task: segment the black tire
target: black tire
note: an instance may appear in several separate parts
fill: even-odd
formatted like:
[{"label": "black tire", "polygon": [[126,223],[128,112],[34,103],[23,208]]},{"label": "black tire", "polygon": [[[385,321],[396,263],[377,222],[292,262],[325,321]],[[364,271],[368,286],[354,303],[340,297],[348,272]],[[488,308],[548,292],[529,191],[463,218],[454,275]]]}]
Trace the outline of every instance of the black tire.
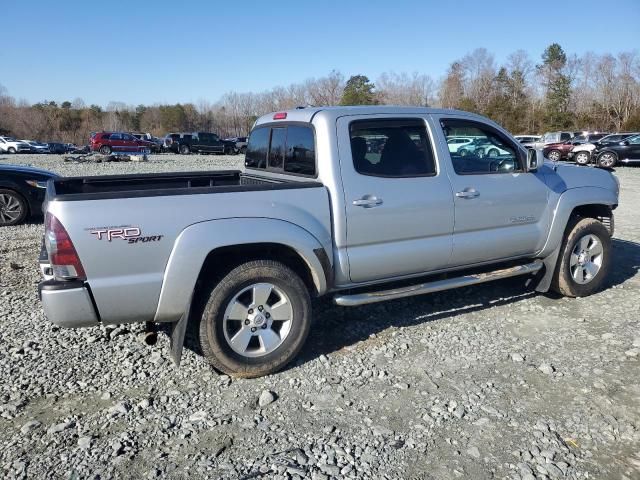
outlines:
[{"label": "black tire", "polygon": [[223,150],[223,154],[226,155],[230,155],[234,154],[234,151],[232,147],[225,147]]},{"label": "black tire", "polygon": [[[568,297],[586,297],[601,290],[608,275],[611,264],[611,238],[607,229],[600,221],[590,218],[575,217],[568,226],[565,234],[551,287],[553,291]],[[572,273],[572,268],[581,268],[581,266],[572,267],[572,258],[577,250],[581,250],[578,243],[589,236],[596,237],[600,243],[602,252],[601,264],[595,275],[584,283],[577,282]],[[577,254],[575,258],[581,258]]]},{"label": "black tire", "polygon": [[16,149],[13,147],[9,147],[7,151],[9,154],[13,154],[17,153]]},{"label": "black tire", "polygon": [[[271,374],[283,368],[296,356],[306,341],[311,326],[311,306],[309,293],[305,284],[295,272],[283,264],[269,260],[257,260],[245,263],[233,269],[212,288],[200,319],[199,330],[200,345],[204,355],[214,368],[234,377],[253,378]],[[225,311],[241,291],[257,283],[269,283],[286,293],[293,311],[290,330],[279,346],[270,352],[258,357],[245,356],[235,351],[225,337],[224,324]]]},{"label": "black tire", "polygon": [[244,146],[240,148],[239,153],[244,155],[245,154],[246,154],[247,147],[245,146]]},{"label": "black tire", "polygon": [[496,157],[499,155],[499,151],[497,149],[493,148],[492,148],[488,151],[487,155],[490,157]]},{"label": "black tire", "polygon": [[0,189],[0,226],[10,226],[22,223],[28,215],[28,206],[26,200],[18,193],[9,189]]},{"label": "black tire", "polygon": [[575,159],[575,163],[579,165],[588,165],[590,162],[590,153],[587,151],[580,151],[575,154],[574,159]]},{"label": "black tire", "polygon": [[555,162],[560,161],[560,160],[562,157],[562,153],[558,150],[552,150],[548,152],[547,157],[550,160]]},{"label": "black tire", "polygon": [[618,159],[617,155],[613,152],[606,151],[600,154],[597,161],[599,167],[604,168],[614,168],[617,163]]},{"label": "black tire", "polygon": [[104,145],[100,147],[99,152],[104,155],[109,155],[113,152],[112,151],[111,147],[107,145]]},{"label": "black tire", "polygon": [[179,146],[179,153],[185,155],[190,153],[190,149],[188,145],[184,144]]},{"label": "black tire", "polygon": [[462,157],[469,155],[469,151],[465,149],[460,149],[458,152],[459,156],[463,156]]}]

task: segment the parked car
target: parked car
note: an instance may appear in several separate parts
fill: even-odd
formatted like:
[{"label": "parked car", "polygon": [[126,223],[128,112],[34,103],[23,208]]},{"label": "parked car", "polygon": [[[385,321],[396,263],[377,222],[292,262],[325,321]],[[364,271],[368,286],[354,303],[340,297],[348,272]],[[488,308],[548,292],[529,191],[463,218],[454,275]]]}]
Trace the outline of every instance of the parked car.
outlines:
[{"label": "parked car", "polygon": [[42,215],[42,206],[45,196],[47,181],[58,176],[54,173],[31,167],[14,165],[0,164],[0,226],[9,226],[21,223],[29,217]]},{"label": "parked car", "polygon": [[500,146],[492,143],[485,137],[475,138],[469,143],[459,148],[457,152],[460,156],[475,155],[481,157],[485,156],[494,157],[501,155],[507,154],[508,152],[500,148]]},{"label": "parked car", "polygon": [[542,150],[547,144],[562,143],[569,140],[574,136],[573,132],[563,131],[558,131],[554,132],[548,132],[541,136],[539,140],[535,142],[533,148],[540,150]]},{"label": "parked car", "polygon": [[447,140],[447,145],[450,152],[457,152],[463,147],[468,145],[472,143],[473,139],[466,137],[452,137]]},{"label": "parked car", "polygon": [[31,153],[31,147],[26,143],[22,141],[16,139],[12,137],[4,136],[0,136],[0,151],[11,154],[20,153]]},{"label": "parked car", "polygon": [[227,138],[223,140],[226,141],[230,142],[234,144],[235,152],[236,153],[245,154],[247,146],[247,137],[230,137],[232,138]]},{"label": "parked car", "polygon": [[153,147],[152,142],[138,139],[130,134],[122,132],[99,132],[91,137],[91,150],[100,152],[105,155],[109,155],[113,153],[133,153],[137,152],[142,153],[150,153]]},{"label": "parked car", "polygon": [[612,143],[617,143],[629,137],[639,134],[639,132],[633,133],[619,133],[607,135],[599,140],[585,143],[574,146],[567,156],[568,158],[573,160],[580,165],[588,165],[591,161],[591,153],[599,146],[603,146]]},{"label": "parked car", "polygon": [[[553,290],[569,297],[585,297],[604,287],[612,262],[613,210],[618,206],[619,182],[606,170],[545,165],[539,151],[527,150],[504,129],[482,116],[465,112],[414,107],[368,106],[295,109],[259,117],[250,135],[245,160],[246,170],[72,178],[55,181],[47,188],[46,244],[41,266],[45,279],[38,287],[46,315],[55,325],[73,327],[140,322],[171,323],[172,359],[179,362],[187,326],[199,334],[200,347],[212,366],[233,376],[254,377],[273,373],[291,361],[302,348],[312,323],[311,298],[330,295],[338,306],[356,306],[475,284],[501,278],[538,274],[533,280],[538,291]],[[495,157],[448,153],[446,139],[454,134],[485,138],[487,144],[498,145],[506,154]],[[368,151],[368,139],[386,139],[381,153]]]},{"label": "parked car", "polygon": [[53,154],[63,154],[67,153],[67,147],[65,144],[57,142],[49,142],[48,144],[49,152]]},{"label": "parked car", "polygon": [[30,153],[46,154],[50,153],[48,144],[38,142],[31,140],[19,140],[22,142],[26,143],[30,148]]},{"label": "parked car", "polygon": [[524,147],[528,149],[531,148],[535,148],[535,143],[539,141],[541,137],[537,135],[517,135],[513,137],[516,138]]},{"label": "parked car", "polygon": [[192,132],[188,133],[171,133],[166,135],[164,139],[164,150],[182,154],[197,153],[206,153],[231,154],[235,153],[235,143],[220,139],[217,134],[206,132]]},{"label": "parked car", "polygon": [[591,153],[597,165],[603,168],[614,168],[618,163],[627,164],[635,164],[640,163],[640,134],[628,138],[616,143],[607,142],[606,144],[596,146],[596,149]]},{"label": "parked car", "polygon": [[543,155],[553,161],[558,161],[562,159],[572,158],[572,151],[575,146],[595,142],[606,136],[606,133],[588,133],[576,136],[562,143],[554,143],[546,145],[543,149]]},{"label": "parked car", "polygon": [[163,142],[160,138],[155,137],[149,133],[131,133],[134,137],[140,140],[145,140],[152,143],[152,152],[157,153],[162,151]]}]

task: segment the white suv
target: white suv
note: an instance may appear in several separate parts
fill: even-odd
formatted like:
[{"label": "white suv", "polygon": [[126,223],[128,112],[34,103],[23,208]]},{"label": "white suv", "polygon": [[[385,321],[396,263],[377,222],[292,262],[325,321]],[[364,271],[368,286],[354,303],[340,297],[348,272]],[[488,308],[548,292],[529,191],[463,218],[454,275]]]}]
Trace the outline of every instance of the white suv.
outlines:
[{"label": "white suv", "polygon": [[4,137],[0,136],[0,151],[7,153],[27,153],[31,151],[31,147],[25,142],[19,141],[14,138],[10,137]]}]

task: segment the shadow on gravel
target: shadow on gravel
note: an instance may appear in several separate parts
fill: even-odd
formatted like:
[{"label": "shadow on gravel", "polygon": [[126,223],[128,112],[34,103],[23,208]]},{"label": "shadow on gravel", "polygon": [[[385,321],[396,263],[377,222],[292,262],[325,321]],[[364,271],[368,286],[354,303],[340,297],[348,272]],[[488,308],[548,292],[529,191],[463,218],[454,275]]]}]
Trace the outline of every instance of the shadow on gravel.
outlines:
[{"label": "shadow on gravel", "polygon": [[640,243],[621,239],[614,238],[612,242],[613,250],[613,266],[609,278],[608,287],[618,285],[635,276],[640,269]]},{"label": "shadow on gravel", "polygon": [[[329,297],[314,301],[314,323],[309,337],[296,362],[285,369],[286,370],[297,364],[308,362],[323,354],[328,354],[356,344],[391,327],[406,327],[485,310],[495,306],[515,304],[522,300],[536,295],[531,286],[525,286],[526,278],[513,278],[459,289],[351,308],[334,306]],[[640,267],[640,243],[618,239],[613,239],[614,264],[607,287],[621,284],[636,275]],[[187,331],[184,348],[191,350],[198,355],[202,355],[197,338],[197,332],[192,328]],[[169,334],[169,325],[163,325],[159,330]],[[551,299],[560,298],[553,294],[547,294]]]}]

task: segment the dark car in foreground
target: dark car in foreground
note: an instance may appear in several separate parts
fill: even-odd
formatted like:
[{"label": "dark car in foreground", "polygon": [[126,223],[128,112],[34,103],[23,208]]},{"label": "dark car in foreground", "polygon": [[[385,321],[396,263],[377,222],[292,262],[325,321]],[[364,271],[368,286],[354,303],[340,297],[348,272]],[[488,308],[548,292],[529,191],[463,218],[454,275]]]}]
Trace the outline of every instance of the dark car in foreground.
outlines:
[{"label": "dark car in foreground", "polygon": [[620,163],[625,164],[640,164],[640,134],[629,137],[617,143],[609,143],[601,145],[596,145],[596,149],[592,152],[592,157],[597,165],[603,168],[612,168]]},{"label": "dark car in foreground", "polygon": [[164,150],[182,154],[197,153],[214,153],[231,155],[236,152],[236,147],[234,142],[223,140],[216,134],[207,132],[190,132],[188,133],[170,133],[165,136],[163,146]]},{"label": "dark car in foreground", "polygon": [[0,164],[0,227],[14,225],[21,223],[28,217],[42,215],[42,204],[44,200],[46,191],[46,185],[49,179],[58,177],[55,173],[27,166]]}]

